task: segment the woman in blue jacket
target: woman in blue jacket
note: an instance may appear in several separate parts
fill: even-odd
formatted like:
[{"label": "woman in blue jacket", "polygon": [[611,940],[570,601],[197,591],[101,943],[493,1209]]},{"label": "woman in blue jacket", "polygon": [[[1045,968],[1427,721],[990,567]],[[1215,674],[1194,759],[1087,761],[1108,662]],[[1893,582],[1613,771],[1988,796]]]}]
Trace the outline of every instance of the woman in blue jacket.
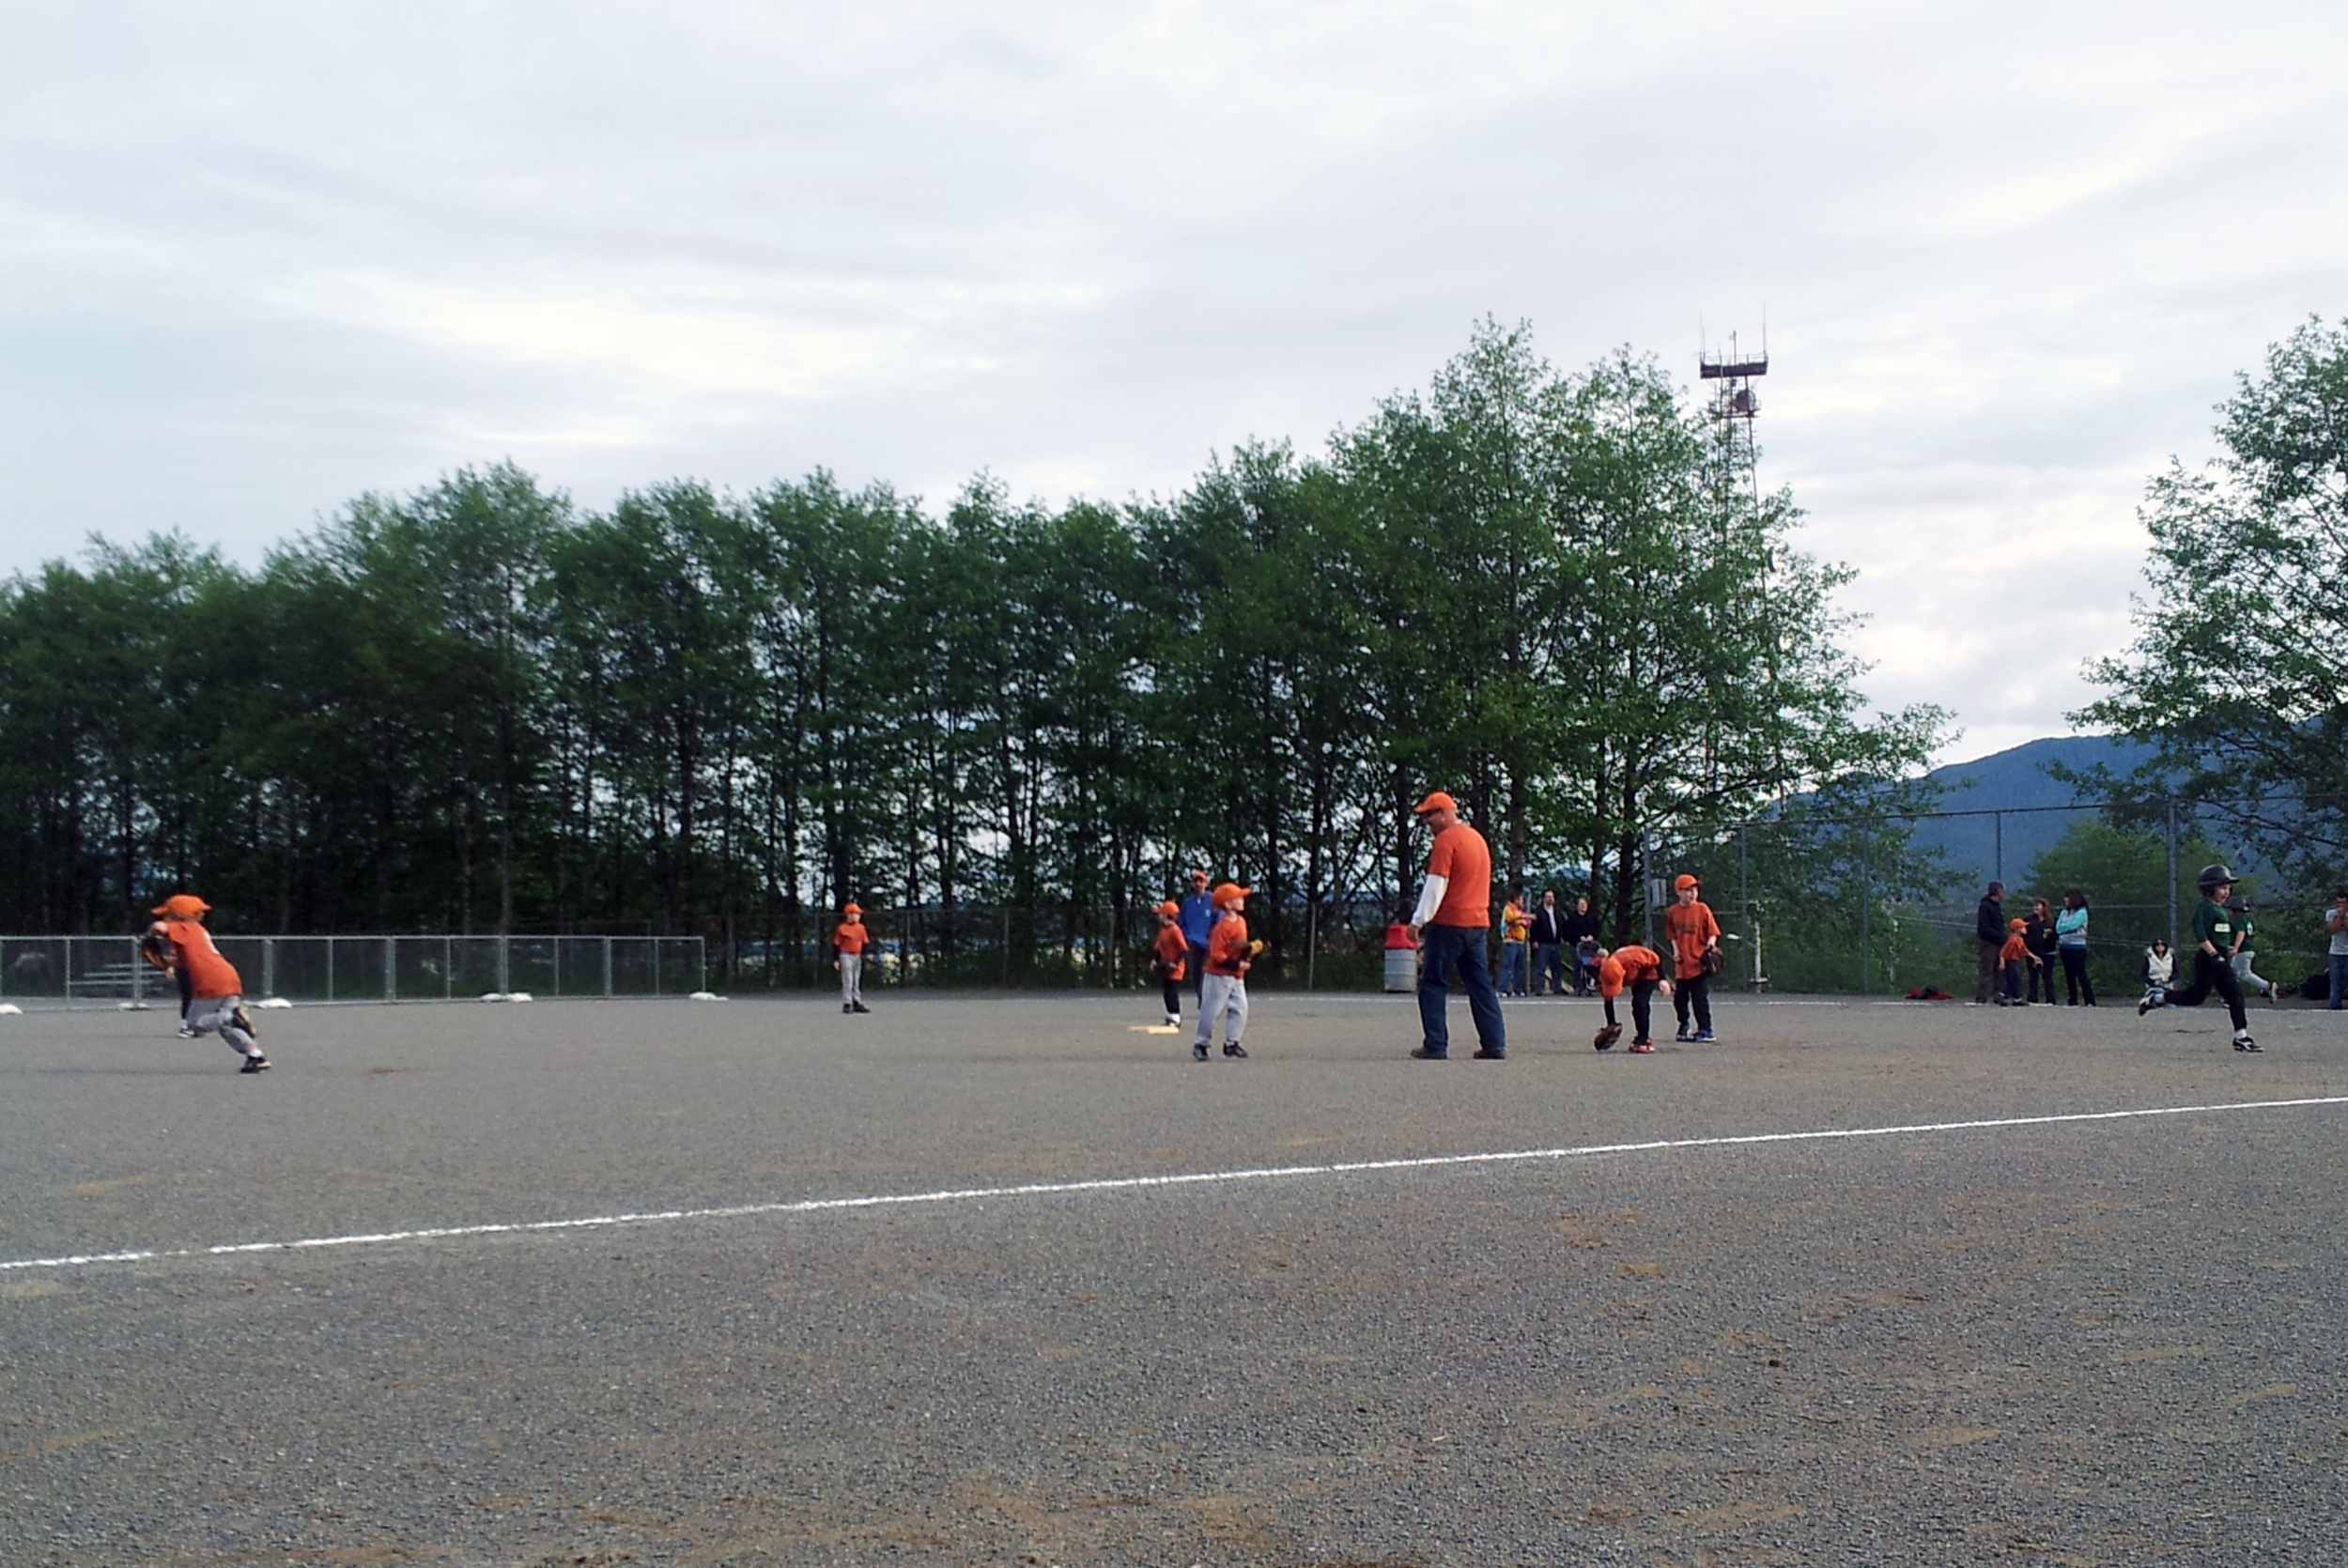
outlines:
[{"label": "woman in blue jacket", "polygon": [[[2063,893],[2063,908],[2054,920],[2059,955],[2063,970],[2069,1005],[2079,1005],[2083,993],[2086,1007],[2097,1005],[2087,970],[2089,907],[2082,891],[2073,888]],[[2052,1000],[2050,976],[2048,1000]]]}]

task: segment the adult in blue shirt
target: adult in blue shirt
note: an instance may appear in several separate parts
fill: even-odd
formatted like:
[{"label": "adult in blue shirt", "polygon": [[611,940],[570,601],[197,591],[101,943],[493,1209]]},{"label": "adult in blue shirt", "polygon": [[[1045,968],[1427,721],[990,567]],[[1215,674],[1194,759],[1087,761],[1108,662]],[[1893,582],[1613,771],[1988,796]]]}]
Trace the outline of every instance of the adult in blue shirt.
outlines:
[{"label": "adult in blue shirt", "polygon": [[1209,877],[1203,869],[1195,869],[1189,875],[1190,889],[1181,902],[1178,922],[1188,948],[1188,974],[1193,983],[1195,994],[1202,995],[1207,945],[1210,934],[1219,916],[1208,892]]}]

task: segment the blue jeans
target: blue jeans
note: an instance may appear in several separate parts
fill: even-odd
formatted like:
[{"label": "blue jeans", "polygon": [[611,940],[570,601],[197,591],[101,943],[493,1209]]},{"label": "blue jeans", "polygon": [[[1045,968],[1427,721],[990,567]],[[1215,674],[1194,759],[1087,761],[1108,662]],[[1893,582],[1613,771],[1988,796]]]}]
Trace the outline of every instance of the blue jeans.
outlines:
[{"label": "blue jeans", "polygon": [[2329,988],[2327,1007],[2332,1010],[2340,1010],[2343,1005],[2342,994],[2343,989],[2348,989],[2348,954],[2327,954]]},{"label": "blue jeans", "polygon": [[1545,988],[1551,993],[1562,995],[1567,991],[1561,944],[1534,944],[1532,994],[1540,995]]},{"label": "blue jeans", "polygon": [[1523,995],[1527,990],[1527,947],[1524,943],[1503,942],[1501,952],[1501,971],[1498,989],[1505,994]]},{"label": "blue jeans", "polygon": [[1435,1055],[1448,1053],[1446,1008],[1448,977],[1455,966],[1467,997],[1481,1049],[1496,1053],[1506,1050],[1505,1029],[1497,994],[1486,965],[1487,929],[1429,924],[1422,929],[1422,961],[1417,994],[1426,1051]]}]

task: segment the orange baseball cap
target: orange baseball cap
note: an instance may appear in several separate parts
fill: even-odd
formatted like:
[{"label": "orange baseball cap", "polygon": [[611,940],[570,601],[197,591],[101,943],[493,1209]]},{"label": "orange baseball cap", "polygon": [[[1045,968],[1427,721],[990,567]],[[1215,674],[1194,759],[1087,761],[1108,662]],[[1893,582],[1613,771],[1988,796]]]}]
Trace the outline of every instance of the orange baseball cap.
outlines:
[{"label": "orange baseball cap", "polygon": [[1160,902],[1156,907],[1156,914],[1169,917],[1179,917],[1181,911],[1181,906],[1175,900],[1167,899]]},{"label": "orange baseball cap", "polygon": [[208,903],[192,894],[178,894],[170,897],[150,912],[154,915],[193,918],[212,908]]},{"label": "orange baseball cap", "polygon": [[2009,929],[2014,931],[2019,932],[2027,930],[2027,923],[2025,919],[2017,917],[2009,921]]},{"label": "orange baseball cap", "polygon": [[860,915],[863,912],[860,905],[851,900],[842,907],[842,915]]},{"label": "orange baseball cap", "polygon": [[1453,796],[1444,791],[1435,791],[1429,793],[1413,809],[1413,815],[1422,815],[1436,810],[1458,811],[1457,803]]},{"label": "orange baseball cap", "polygon": [[1251,890],[1229,882],[1226,882],[1215,887],[1211,897],[1212,903],[1218,906],[1243,904],[1251,894]]},{"label": "orange baseball cap", "polygon": [[1675,891],[1700,887],[1700,880],[1691,874],[1682,873],[1676,877],[1674,883]]}]

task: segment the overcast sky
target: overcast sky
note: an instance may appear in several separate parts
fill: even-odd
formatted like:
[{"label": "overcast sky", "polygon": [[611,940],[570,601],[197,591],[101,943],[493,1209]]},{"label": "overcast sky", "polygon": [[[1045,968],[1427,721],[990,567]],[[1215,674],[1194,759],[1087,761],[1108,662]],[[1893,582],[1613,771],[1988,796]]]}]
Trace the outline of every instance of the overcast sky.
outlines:
[{"label": "overcast sky", "polygon": [[2348,6],[2330,4],[1811,4],[984,5],[0,4],[0,573],[172,527],[248,563],[363,490],[409,490],[455,467],[511,457],[593,508],[628,486],[689,475],[741,491],[819,466],[944,502],[981,469],[1043,499],[1167,494],[1240,439],[1285,437],[1309,451],[1464,346],[1475,318],[1525,319],[1561,367],[1630,344],[1693,382],[1699,331],[1769,333],[1763,470],[1809,510],[1804,545],[1852,565],[1876,702],[1938,701],[1958,715],[1957,759],[2066,730],[2083,658],[2122,645],[2143,550],[2135,504],[2167,458],[2206,459],[2215,404],[2301,320],[2348,315]]}]

